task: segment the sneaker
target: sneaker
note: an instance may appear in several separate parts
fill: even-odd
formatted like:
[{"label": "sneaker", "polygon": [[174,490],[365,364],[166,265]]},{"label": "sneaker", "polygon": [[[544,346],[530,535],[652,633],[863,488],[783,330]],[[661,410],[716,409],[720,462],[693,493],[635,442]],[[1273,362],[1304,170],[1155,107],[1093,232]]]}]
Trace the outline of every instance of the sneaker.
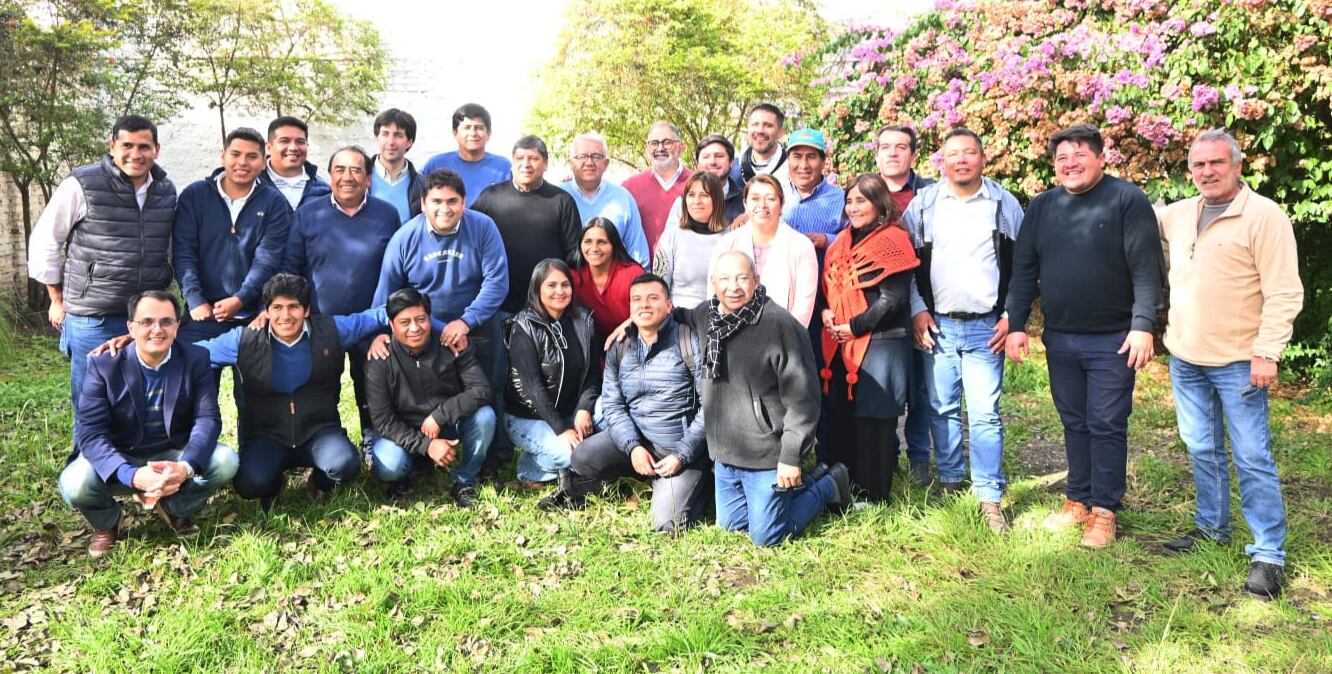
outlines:
[{"label": "sneaker", "polygon": [[926,487],[931,483],[930,470],[930,465],[928,461],[909,461],[909,477],[917,486]]},{"label": "sneaker", "polygon": [[992,532],[997,535],[1003,535],[1009,533],[1010,527],[1003,512],[999,502],[988,502],[982,501],[980,504],[980,511],[987,525]]},{"label": "sneaker", "polygon": [[1116,533],[1116,514],[1108,509],[1094,506],[1085,526],[1082,542],[1082,546],[1093,549],[1100,549],[1106,547],[1115,541]]},{"label": "sneaker", "polygon": [[457,507],[461,509],[470,509],[475,506],[478,497],[475,485],[467,484],[454,483],[450,491],[452,497]]},{"label": "sneaker", "polygon": [[1090,517],[1090,512],[1086,505],[1066,498],[1060,512],[1049,516],[1042,522],[1042,527],[1050,531],[1059,531],[1077,525],[1084,525]]},{"label": "sneaker", "polygon": [[836,489],[836,500],[828,505],[834,505],[844,510],[850,507],[852,502],[851,488],[849,474],[847,467],[841,463],[835,463],[828,468],[827,475],[833,479]]},{"label": "sneaker", "polygon": [[91,558],[97,559],[109,554],[118,540],[118,529],[94,531],[89,544],[88,552]]},{"label": "sneaker", "polygon": [[153,513],[175,532],[181,536],[185,536],[194,535],[199,533],[199,529],[192,517],[176,517],[167,512],[160,501],[153,508]]},{"label": "sneaker", "polygon": [[1255,598],[1264,601],[1272,600],[1280,594],[1284,580],[1283,566],[1261,561],[1253,561],[1251,565],[1244,587],[1245,591]]},{"label": "sneaker", "polygon": [[1220,540],[1213,537],[1200,529],[1196,528],[1181,537],[1167,542],[1163,543],[1163,548],[1170,554],[1184,554],[1192,551],[1201,543],[1214,543],[1225,544],[1229,541]]}]

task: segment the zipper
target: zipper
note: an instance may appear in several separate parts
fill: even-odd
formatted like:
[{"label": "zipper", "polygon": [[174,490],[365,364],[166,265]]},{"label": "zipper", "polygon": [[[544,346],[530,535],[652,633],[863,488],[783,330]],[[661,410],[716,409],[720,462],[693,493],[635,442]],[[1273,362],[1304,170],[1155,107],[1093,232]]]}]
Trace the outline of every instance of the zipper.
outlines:
[{"label": "zipper", "polygon": [[289,399],[290,421],[290,439],[292,443],[291,448],[296,450],[296,408],[294,398]]}]

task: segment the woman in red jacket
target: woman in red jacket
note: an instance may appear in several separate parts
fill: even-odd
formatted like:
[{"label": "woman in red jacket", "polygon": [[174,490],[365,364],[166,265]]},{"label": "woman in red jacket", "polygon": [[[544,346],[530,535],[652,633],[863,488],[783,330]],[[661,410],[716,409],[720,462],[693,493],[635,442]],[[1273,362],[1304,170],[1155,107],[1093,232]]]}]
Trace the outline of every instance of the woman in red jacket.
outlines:
[{"label": "woman in red jacket", "polygon": [[597,345],[602,345],[609,334],[629,318],[628,294],[630,283],[636,277],[644,273],[644,269],[630,257],[613,222],[603,217],[596,217],[588,221],[581,231],[579,247],[574,256],[574,292],[576,301],[592,314]]}]

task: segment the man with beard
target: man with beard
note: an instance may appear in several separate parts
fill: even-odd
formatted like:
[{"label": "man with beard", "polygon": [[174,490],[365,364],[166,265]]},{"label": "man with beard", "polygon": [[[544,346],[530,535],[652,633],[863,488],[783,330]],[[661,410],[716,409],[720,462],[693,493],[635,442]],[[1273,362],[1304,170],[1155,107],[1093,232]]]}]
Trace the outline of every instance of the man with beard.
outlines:
[{"label": "man with beard", "polygon": [[733,168],[732,173],[743,183],[748,183],[755,175],[764,174],[772,175],[784,183],[787,176],[787,150],[780,141],[784,135],[785,114],[781,109],[771,103],[760,103],[754,107],[750,114],[746,139],[749,145]]},{"label": "man with beard", "polygon": [[625,180],[622,186],[630,192],[639,208],[642,224],[649,247],[649,258],[666,225],[671,206],[683,193],[684,183],[693,173],[679,160],[683,150],[680,131],[676,126],[666,121],[657,121],[650,127],[646,143],[647,156],[652,164],[650,168]]}]

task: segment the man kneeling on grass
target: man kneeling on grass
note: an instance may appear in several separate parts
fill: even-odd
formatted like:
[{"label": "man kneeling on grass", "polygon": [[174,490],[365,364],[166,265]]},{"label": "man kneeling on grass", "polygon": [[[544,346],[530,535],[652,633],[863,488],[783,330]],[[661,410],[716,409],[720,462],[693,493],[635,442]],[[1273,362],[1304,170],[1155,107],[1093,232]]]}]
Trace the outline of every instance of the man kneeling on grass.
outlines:
[{"label": "man kneeling on grass", "polygon": [[197,532],[192,517],[213,492],[230,481],[238,469],[238,455],[229,447],[218,444],[221,422],[217,401],[217,388],[206,349],[175,341],[179,324],[179,306],[172,296],[162,291],[145,291],[134,296],[128,303],[128,327],[137,343],[117,353],[90,356],[77,411],[77,450],[58,479],[63,499],[80,512],[94,529],[88,553],[96,559],[108,553],[117,541],[122,511],[113,496],[131,494],[179,533]]},{"label": "man kneeling on grass", "polygon": [[379,437],[371,448],[372,468],[377,478],[389,483],[392,492],[405,492],[414,463],[423,463],[426,458],[437,467],[450,470],[453,481],[451,492],[457,505],[467,509],[474,504],[476,482],[495,431],[496,416],[487,403],[492,395],[489,380],[470,346],[456,352],[439,344],[431,328],[431,298],[410,287],[394,291],[387,299],[386,309],[393,335],[387,359],[367,361],[368,407]]},{"label": "man kneeling on grass", "polygon": [[673,321],[669,287],[660,276],[643,273],[632,280],[629,290],[630,326],[624,339],[614,344],[607,353],[600,401],[606,429],[576,445],[571,456],[571,468],[560,472],[560,490],[538,503],[542,509],[580,508],[589,494],[601,488],[603,480],[636,475],[653,482],[652,515],[654,530],[668,533],[681,530],[699,520],[711,488],[711,476],[704,444],[704,414],[700,408],[698,391],[702,387],[699,339],[688,324]]}]

